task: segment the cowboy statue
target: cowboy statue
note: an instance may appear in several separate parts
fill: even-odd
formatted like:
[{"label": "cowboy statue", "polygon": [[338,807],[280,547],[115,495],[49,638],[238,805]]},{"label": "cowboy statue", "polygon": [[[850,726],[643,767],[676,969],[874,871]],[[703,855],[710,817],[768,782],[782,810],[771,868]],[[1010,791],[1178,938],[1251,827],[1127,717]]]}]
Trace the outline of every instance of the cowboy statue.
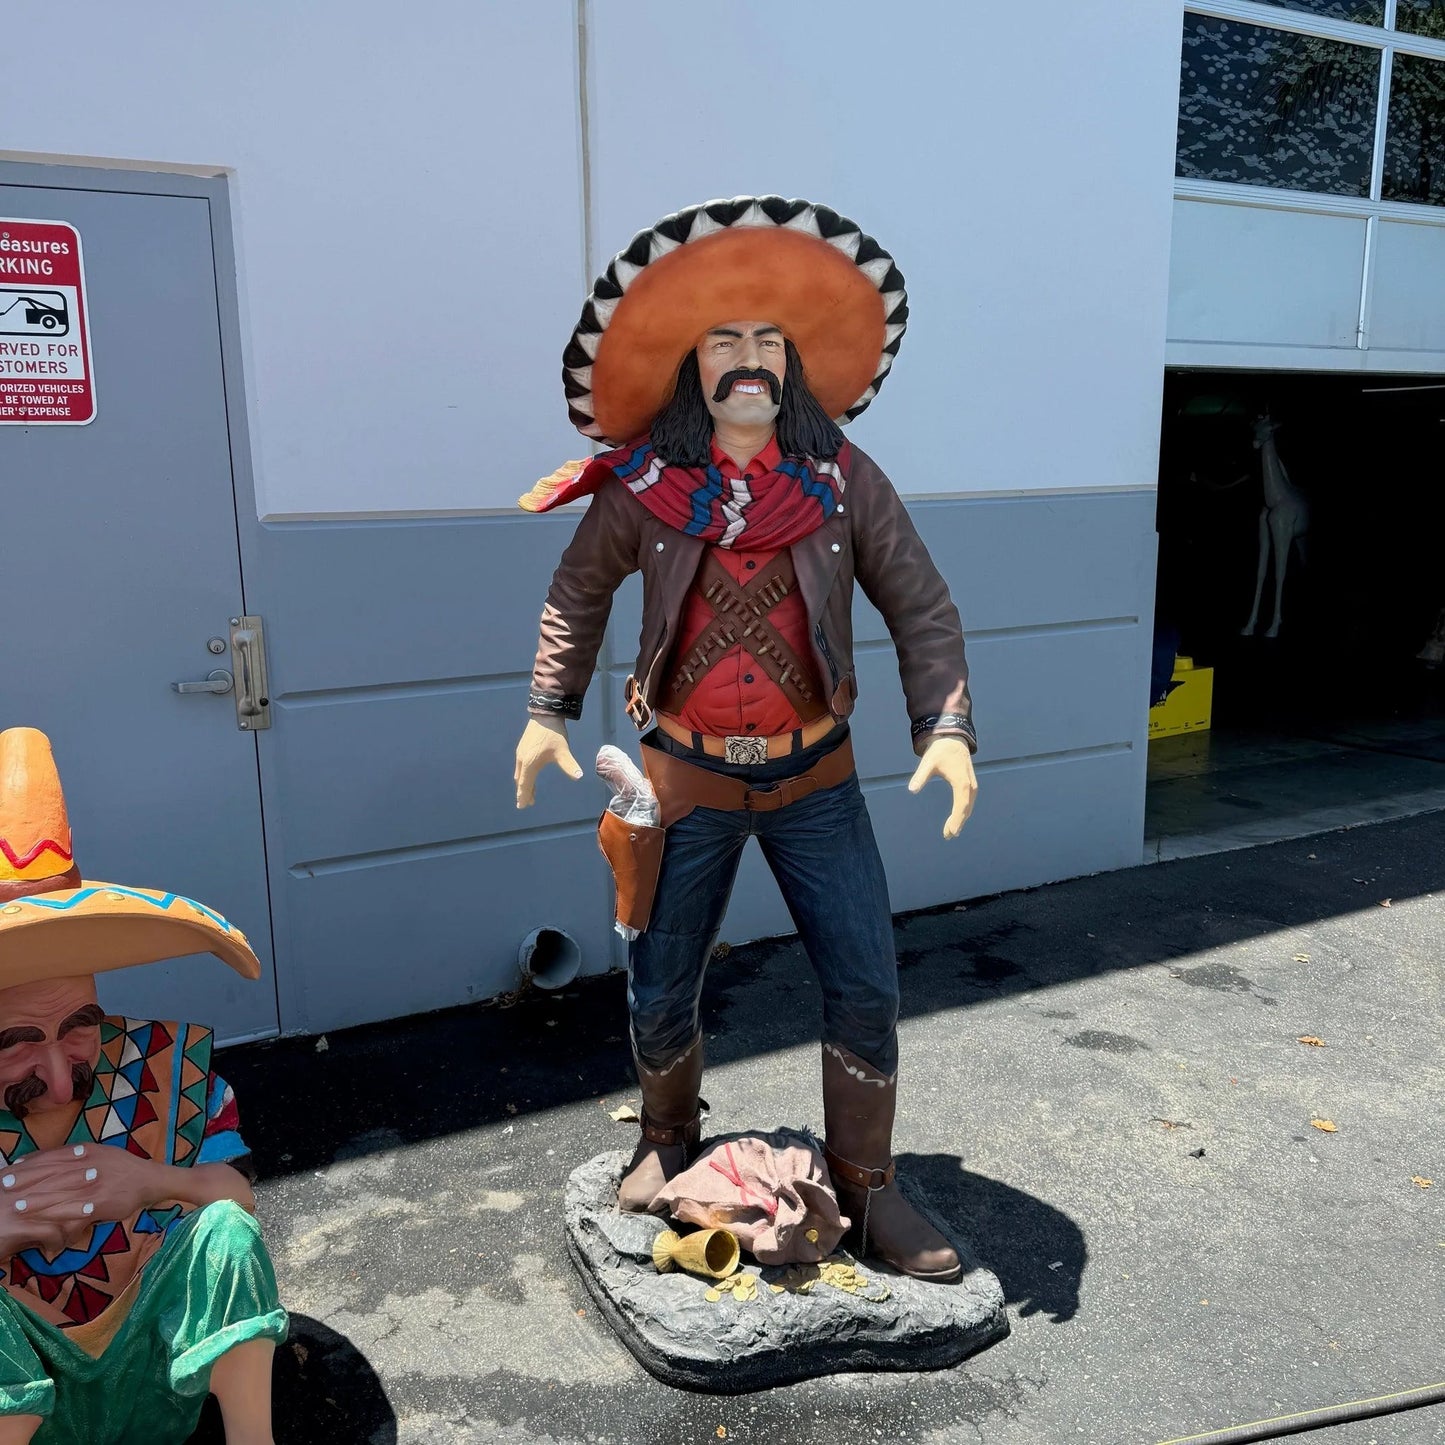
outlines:
[{"label": "cowboy statue", "polygon": [[955,837],[974,805],[974,738],[961,621],[946,586],[888,478],[838,427],[866,409],[895,359],[907,317],[903,280],[889,255],[853,223],[822,206],[761,196],[689,207],[639,234],[596,283],[563,359],[571,418],[583,434],[614,448],[545,478],[521,503],[536,512],[591,496],[545,599],[526,727],[516,754],[517,806],[531,805],[537,773],[549,762],[580,779],[565,724],[579,717],[618,584],[635,570],[643,574],[642,640],[625,707],[639,729],[665,832],[604,817],[602,841],[618,879],[619,921],[639,929],[630,946],[628,996],[633,1050],[643,1098],[642,1138],[618,1190],[621,1208],[645,1211],[699,1141],[703,1050],[697,1015],[702,981],[747,838],[756,835],[822,986],[825,1155],[840,1203],[860,1237],[857,1247],[920,1279],[950,1282],[960,1276],[959,1256],[896,1188],[891,1144],[897,1072],[897,969],[886,877],[855,770],[847,720],[856,700],[851,614],[854,579],[881,613],[895,642],[918,763],[909,791],[938,776],[953,789],[944,837]]},{"label": "cowboy statue", "polygon": [[207,1391],[218,1397],[228,1445],[271,1445],[271,1364],[288,1324],[253,1213],[249,1155],[239,1134],[234,1096],[211,1068],[212,1033],[198,1025],[110,1016],[98,1005],[94,974],[171,957],[210,952],[253,981],[262,970],[243,935],[216,912],[175,894],[81,880],[73,860],[66,807],[47,738],[34,729],[14,728],[0,734],[0,1269],[0,1445],[177,1445],[194,1431]]}]

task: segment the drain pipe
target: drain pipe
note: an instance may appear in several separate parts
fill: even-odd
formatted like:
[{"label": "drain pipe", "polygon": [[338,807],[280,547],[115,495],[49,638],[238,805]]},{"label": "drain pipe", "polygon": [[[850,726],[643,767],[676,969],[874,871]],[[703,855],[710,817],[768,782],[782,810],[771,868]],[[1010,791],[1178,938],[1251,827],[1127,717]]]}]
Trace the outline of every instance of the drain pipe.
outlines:
[{"label": "drain pipe", "polygon": [[583,961],[581,948],[572,936],[560,928],[543,926],[529,933],[520,946],[518,959],[523,982],[550,991],[564,988],[577,977]]},{"label": "drain pipe", "polygon": [[1247,1445],[1256,1442],[1445,1402],[1445,1380],[1434,1384],[1400,1392],[1228,1427],[1219,1430],[1162,1441],[1159,1445]]}]

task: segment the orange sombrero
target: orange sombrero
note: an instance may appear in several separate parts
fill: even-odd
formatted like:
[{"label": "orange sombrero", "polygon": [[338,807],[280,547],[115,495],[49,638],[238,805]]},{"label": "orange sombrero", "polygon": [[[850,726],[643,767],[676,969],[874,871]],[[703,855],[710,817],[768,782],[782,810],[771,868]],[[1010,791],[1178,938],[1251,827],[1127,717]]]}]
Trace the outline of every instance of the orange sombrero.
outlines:
[{"label": "orange sombrero", "polygon": [[86,975],[192,954],[213,953],[249,980],[260,977],[261,965],[241,932],[215,911],[174,893],[82,880],[74,861],[66,806],[48,737],[33,728],[15,728],[0,732],[0,989],[48,978]]},{"label": "orange sombrero", "polygon": [[683,209],[641,232],[597,280],[564,355],[564,385],[572,421],[585,436],[619,446],[643,434],[670,397],[680,361],[710,326],[731,318],[762,318],[780,325],[800,354],[810,388],[832,417],[843,423],[859,415],[875,396],[895,358],[908,319],[904,281],[890,255],[853,222],[824,206],[767,195],[715,201]]}]

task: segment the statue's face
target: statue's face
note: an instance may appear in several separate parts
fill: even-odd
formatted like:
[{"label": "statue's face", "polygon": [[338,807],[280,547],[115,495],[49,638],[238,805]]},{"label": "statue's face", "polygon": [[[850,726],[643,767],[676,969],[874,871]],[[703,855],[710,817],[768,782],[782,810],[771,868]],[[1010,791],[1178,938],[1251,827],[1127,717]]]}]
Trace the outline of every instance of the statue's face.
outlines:
[{"label": "statue's face", "polygon": [[696,349],[703,395],[715,423],[723,422],[738,426],[760,426],[772,424],[779,411],[786,367],[784,339],[781,329],[770,321],[726,321],[708,330]]},{"label": "statue's face", "polygon": [[93,977],[84,976],[24,984],[0,991],[0,1100],[17,1118],[63,1107],[88,1097],[100,1054],[100,1025],[105,1013],[99,1006]]}]

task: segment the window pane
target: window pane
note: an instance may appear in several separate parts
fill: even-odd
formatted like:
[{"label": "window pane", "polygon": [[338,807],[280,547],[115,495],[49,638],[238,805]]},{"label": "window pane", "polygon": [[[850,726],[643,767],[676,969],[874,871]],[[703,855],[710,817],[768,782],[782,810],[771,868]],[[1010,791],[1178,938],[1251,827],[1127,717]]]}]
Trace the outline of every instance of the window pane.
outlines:
[{"label": "window pane", "polygon": [[1445,40],[1445,0],[1399,0],[1395,27],[1400,30],[1433,38]]},{"label": "window pane", "polygon": [[1379,51],[1230,21],[1185,15],[1176,173],[1185,177],[1358,196],[1368,195],[1380,59]]},{"label": "window pane", "polygon": [[1323,15],[1331,18],[1351,21],[1364,24],[1382,25],[1384,21],[1384,0],[1265,0],[1283,8]]},{"label": "window pane", "polygon": [[1396,52],[1392,71],[1382,194],[1385,199],[1445,205],[1445,63]]}]

